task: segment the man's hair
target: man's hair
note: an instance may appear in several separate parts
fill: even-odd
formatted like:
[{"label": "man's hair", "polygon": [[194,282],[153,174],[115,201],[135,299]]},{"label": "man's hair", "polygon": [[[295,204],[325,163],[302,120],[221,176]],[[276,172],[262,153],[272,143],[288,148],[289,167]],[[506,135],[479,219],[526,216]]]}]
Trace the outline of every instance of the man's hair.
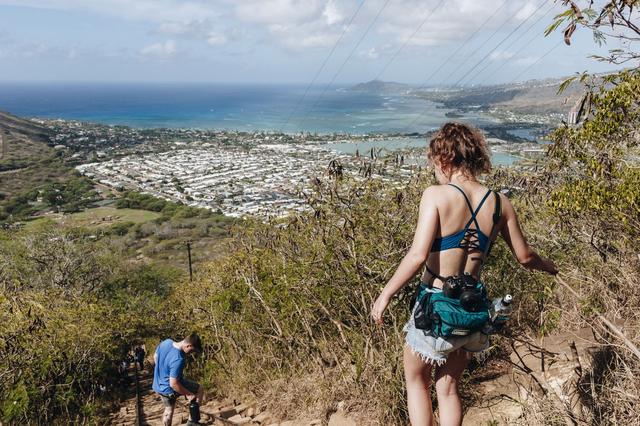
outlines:
[{"label": "man's hair", "polygon": [[196,333],[192,333],[184,338],[184,342],[188,344],[191,344],[197,352],[201,352],[202,350],[202,343],[200,338]]},{"label": "man's hair", "polygon": [[480,174],[489,172],[491,168],[491,164],[489,150],[485,139],[481,132],[473,126],[464,123],[448,122],[443,125],[433,137],[429,145],[428,156],[432,161],[437,161],[443,166],[450,167],[462,170],[465,174],[469,174],[475,176]]}]

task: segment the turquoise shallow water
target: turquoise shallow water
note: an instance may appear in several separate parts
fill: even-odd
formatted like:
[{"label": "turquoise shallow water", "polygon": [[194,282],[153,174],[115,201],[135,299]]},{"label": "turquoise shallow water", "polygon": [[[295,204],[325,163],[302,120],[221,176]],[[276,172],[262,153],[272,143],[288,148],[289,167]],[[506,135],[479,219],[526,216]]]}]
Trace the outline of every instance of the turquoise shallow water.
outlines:
[{"label": "turquoise shallow water", "polygon": [[[384,132],[422,132],[436,128],[446,121],[445,113],[450,110],[440,108],[435,104],[414,97],[399,95],[384,95],[346,90],[338,87],[329,89],[322,97],[323,87],[313,87],[303,100],[304,87],[279,85],[186,84],[124,84],[0,83],[0,109],[22,116],[73,119],[146,128],[162,127],[179,128],[183,127],[213,129],[305,131],[324,133],[335,132],[361,133]],[[490,122],[480,117],[467,117],[468,121],[480,125]]]},{"label": "turquoise shallow water", "polygon": [[[303,99],[305,87],[289,85],[173,84],[126,84],[0,83],[0,109],[25,117],[58,118],[97,122],[112,125],[124,125],[141,128],[186,128],[219,129],[252,131],[257,130],[295,132],[305,131],[323,133],[341,132],[354,134],[408,132],[423,132],[435,129],[450,119],[444,115],[448,111],[431,102],[405,95],[385,95],[347,90],[338,87],[330,89],[321,97],[324,87],[313,87]],[[357,147],[362,152],[373,147],[391,149],[426,146],[426,141],[413,138],[404,138],[369,143],[336,145],[338,151],[355,153]],[[480,126],[496,123],[480,116],[467,116],[462,119]],[[496,154],[493,161],[497,164],[511,164],[515,158],[502,154]]]}]

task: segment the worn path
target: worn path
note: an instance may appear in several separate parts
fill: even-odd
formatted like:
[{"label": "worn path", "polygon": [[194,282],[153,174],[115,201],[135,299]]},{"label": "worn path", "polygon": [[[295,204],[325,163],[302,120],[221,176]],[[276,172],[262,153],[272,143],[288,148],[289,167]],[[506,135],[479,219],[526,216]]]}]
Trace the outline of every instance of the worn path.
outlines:
[{"label": "worn path", "polygon": [[[254,404],[242,404],[234,400],[227,399],[223,400],[213,400],[205,402],[201,407],[201,423],[207,425],[225,426],[230,425],[270,425],[288,426],[301,425],[309,426],[322,424],[321,420],[307,421],[293,421],[277,422],[269,412],[258,407]],[[164,408],[160,397],[152,391],[152,372],[143,369],[139,374],[141,407],[141,424],[151,426],[162,426],[162,417]],[[110,420],[111,425],[122,426],[136,425],[136,408],[137,398],[135,392],[135,381],[132,380],[132,388],[131,397],[124,402],[119,412],[113,414]],[[173,418],[173,426],[186,424],[188,419],[188,411],[185,398],[179,398]],[[133,368],[130,373],[135,375]]]}]

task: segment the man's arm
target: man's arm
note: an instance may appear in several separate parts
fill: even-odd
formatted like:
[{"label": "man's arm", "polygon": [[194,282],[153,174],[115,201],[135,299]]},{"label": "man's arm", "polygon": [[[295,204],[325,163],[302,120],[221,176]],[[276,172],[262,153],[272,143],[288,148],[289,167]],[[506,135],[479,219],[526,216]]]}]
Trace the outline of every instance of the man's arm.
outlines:
[{"label": "man's arm", "polygon": [[170,387],[176,392],[182,395],[188,396],[186,397],[190,399],[191,399],[196,396],[195,394],[191,392],[182,385],[179,379],[172,377],[170,377]]},{"label": "man's arm", "polygon": [[190,400],[196,396],[183,386],[179,379],[182,375],[182,373],[184,366],[184,359],[180,359],[173,361],[170,367],[169,382],[171,388],[176,392],[182,395],[187,396]]}]

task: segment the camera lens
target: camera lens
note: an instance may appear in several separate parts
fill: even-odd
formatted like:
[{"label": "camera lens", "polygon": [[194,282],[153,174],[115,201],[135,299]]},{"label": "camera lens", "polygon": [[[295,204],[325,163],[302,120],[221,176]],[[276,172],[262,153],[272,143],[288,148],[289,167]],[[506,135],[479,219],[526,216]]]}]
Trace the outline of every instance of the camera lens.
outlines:
[{"label": "camera lens", "polygon": [[451,276],[446,279],[443,286],[443,292],[446,297],[457,299],[460,295],[462,288],[462,284],[459,276]]},{"label": "camera lens", "polygon": [[481,296],[479,292],[475,290],[464,290],[460,296],[460,303],[463,309],[470,312],[477,312],[481,310],[483,305]]}]

